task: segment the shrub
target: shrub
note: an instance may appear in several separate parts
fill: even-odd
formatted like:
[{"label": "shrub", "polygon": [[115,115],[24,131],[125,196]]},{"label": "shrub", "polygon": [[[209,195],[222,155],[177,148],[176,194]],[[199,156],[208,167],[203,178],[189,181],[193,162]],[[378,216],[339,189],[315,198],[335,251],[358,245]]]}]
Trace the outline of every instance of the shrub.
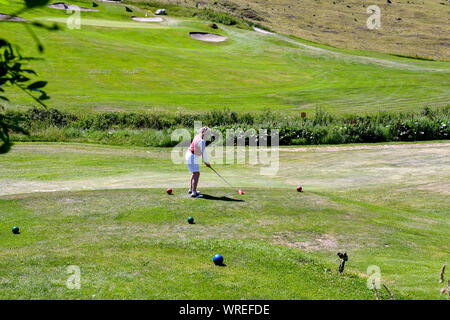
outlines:
[{"label": "shrub", "polygon": [[213,9],[205,8],[194,14],[194,16],[196,16],[203,20],[207,20],[212,22],[219,23],[226,25],[230,25],[229,26],[238,24],[238,23],[237,19],[226,13],[212,10]]},{"label": "shrub", "polygon": [[171,146],[177,143],[170,140],[170,134],[174,129],[182,127],[192,129],[195,121],[201,121],[203,125],[214,127],[225,135],[227,129],[242,130],[265,128],[269,133],[274,127],[279,130],[280,145],[363,143],[397,141],[411,141],[449,139],[450,135],[449,119],[450,115],[448,107],[440,109],[427,108],[420,112],[410,113],[379,113],[371,115],[338,117],[320,109],[316,110],[314,116],[303,118],[296,114],[287,115],[266,110],[255,114],[225,110],[213,110],[206,113],[192,114],[181,113],[171,114],[164,112],[143,113],[107,112],[78,115],[51,109],[32,108],[26,111],[8,111],[4,114],[10,121],[14,120],[20,127],[28,129],[30,136],[22,136],[19,131],[12,136],[12,140],[45,141],[66,141],[95,142],[113,144],[127,144],[143,146]]}]

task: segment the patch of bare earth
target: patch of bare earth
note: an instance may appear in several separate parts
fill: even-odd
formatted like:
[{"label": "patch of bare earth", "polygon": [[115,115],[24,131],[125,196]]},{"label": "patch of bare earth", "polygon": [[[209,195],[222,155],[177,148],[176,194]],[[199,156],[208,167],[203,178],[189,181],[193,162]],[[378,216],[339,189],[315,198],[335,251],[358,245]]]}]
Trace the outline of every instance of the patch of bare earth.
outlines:
[{"label": "patch of bare earth", "polygon": [[418,190],[429,191],[447,195],[450,195],[450,184],[448,183],[437,184],[433,183],[435,184],[429,184],[422,186],[417,187],[416,189]]},{"label": "patch of bare earth", "polygon": [[292,234],[284,232],[285,233],[279,233],[275,235],[273,243],[279,245],[281,245],[299,249],[306,251],[334,251],[340,248],[337,239],[333,235],[327,234],[323,234],[311,240],[305,241],[296,241],[291,238],[293,238]]}]

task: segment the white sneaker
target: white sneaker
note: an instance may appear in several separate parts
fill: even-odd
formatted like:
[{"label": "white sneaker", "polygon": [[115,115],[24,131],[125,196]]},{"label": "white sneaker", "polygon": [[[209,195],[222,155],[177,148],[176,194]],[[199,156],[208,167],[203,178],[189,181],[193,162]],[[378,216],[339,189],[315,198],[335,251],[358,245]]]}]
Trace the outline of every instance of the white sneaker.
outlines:
[{"label": "white sneaker", "polygon": [[198,197],[200,194],[197,192],[192,192],[191,197],[194,198]]}]

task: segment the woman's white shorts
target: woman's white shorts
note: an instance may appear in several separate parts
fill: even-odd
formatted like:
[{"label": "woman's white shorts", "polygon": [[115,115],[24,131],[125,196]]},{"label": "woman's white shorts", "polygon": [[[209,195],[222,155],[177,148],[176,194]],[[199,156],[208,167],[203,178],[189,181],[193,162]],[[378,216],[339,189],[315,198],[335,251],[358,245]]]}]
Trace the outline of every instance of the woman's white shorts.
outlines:
[{"label": "woman's white shorts", "polygon": [[191,173],[198,172],[199,172],[199,165],[197,157],[189,150],[188,150],[185,155],[186,161],[188,168]]}]

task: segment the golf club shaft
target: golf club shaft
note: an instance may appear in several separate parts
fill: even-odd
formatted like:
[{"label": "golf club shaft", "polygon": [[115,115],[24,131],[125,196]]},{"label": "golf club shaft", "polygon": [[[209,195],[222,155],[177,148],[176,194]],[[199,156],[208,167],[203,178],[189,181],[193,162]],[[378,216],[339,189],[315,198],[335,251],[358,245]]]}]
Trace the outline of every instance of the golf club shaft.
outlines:
[{"label": "golf club shaft", "polygon": [[234,187],[224,178],[213,168],[210,166],[209,168],[226,183],[232,188],[235,189],[237,188]]}]

